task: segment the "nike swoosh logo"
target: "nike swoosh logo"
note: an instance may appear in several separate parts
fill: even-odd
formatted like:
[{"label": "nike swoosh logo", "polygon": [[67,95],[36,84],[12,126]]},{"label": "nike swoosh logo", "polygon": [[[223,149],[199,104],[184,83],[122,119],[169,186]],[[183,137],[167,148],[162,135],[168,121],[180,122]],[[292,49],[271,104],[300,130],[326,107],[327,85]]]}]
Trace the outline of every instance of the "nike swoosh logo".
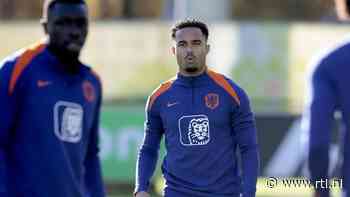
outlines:
[{"label": "nike swoosh logo", "polygon": [[37,86],[40,88],[46,87],[47,86],[51,84],[51,81],[42,80],[38,80],[37,82]]},{"label": "nike swoosh logo", "polygon": [[172,103],[168,102],[167,105],[167,107],[171,107],[175,105],[179,104],[179,102],[174,102]]}]

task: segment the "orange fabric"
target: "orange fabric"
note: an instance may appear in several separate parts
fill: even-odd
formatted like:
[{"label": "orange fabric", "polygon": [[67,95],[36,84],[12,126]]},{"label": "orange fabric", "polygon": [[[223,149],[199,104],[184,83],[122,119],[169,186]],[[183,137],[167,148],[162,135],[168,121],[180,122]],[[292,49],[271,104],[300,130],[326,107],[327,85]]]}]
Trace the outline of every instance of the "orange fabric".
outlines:
[{"label": "orange fabric", "polygon": [[42,43],[37,45],[36,45],[25,50],[21,56],[17,60],[12,73],[9,85],[9,94],[12,94],[14,90],[16,83],[18,80],[21,74],[26,67],[36,55],[43,51],[46,45]]},{"label": "orange fabric", "polygon": [[174,80],[170,80],[166,82],[160,85],[161,86],[157,88],[152,94],[149,99],[147,109],[149,110],[152,106],[154,102],[156,99],[157,98],[166,91],[170,88]]},{"label": "orange fabric", "polygon": [[240,104],[240,100],[236,92],[226,79],[225,80],[224,76],[218,73],[208,69],[207,73],[214,81],[228,92],[238,104],[239,106]]}]

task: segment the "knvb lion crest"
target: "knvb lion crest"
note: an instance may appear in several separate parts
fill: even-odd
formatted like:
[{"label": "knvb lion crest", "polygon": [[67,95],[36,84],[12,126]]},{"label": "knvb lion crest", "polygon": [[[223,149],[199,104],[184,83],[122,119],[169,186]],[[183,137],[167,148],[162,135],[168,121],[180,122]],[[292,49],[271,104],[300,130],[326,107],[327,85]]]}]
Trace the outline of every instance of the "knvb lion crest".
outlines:
[{"label": "knvb lion crest", "polygon": [[207,145],[210,141],[209,119],[206,115],[200,114],[202,115],[194,115],[182,116],[179,120],[179,131],[180,143],[185,146]]},{"label": "knvb lion crest", "polygon": [[200,118],[195,118],[190,121],[188,129],[189,130],[188,134],[188,138],[190,142],[191,145],[203,145],[207,144],[210,140],[209,131],[209,122],[208,118],[204,117],[198,117]]},{"label": "knvb lion crest", "polygon": [[207,107],[213,110],[214,109],[218,107],[219,105],[219,95],[215,93],[210,93],[206,95],[205,98],[205,103]]}]

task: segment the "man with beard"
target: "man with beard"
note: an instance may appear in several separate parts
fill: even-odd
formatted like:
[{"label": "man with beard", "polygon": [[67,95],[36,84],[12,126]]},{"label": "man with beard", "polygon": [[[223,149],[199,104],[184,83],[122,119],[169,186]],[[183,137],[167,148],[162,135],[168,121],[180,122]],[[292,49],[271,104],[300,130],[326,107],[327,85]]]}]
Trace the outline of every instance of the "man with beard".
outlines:
[{"label": "man with beard", "polygon": [[[156,166],[161,138],[165,136],[166,155],[163,162],[162,169],[166,182],[165,197],[222,197],[226,196],[233,197],[255,197],[259,163],[256,130],[254,118],[250,108],[248,97],[238,85],[230,79],[208,68],[206,62],[206,57],[209,51],[208,38],[209,32],[206,24],[196,20],[184,20],[175,25],[172,30],[172,36],[174,43],[173,52],[177,59],[179,71],[176,77],[162,84],[149,97],[146,108],[145,137],[138,156],[136,178],[135,197],[147,197],[151,178]],[[236,151],[239,147],[242,163],[242,175],[240,173]]]},{"label": "man with beard", "polygon": [[79,54],[85,42],[88,31],[88,12],[87,4],[82,0],[47,0],[44,4],[42,24],[47,37],[46,41],[24,49],[7,58],[2,62],[0,72],[0,196],[5,197],[84,197],[88,196],[97,197],[105,197],[99,158],[98,138],[99,116],[101,101],[101,84],[96,74],[88,67],[79,61]]}]

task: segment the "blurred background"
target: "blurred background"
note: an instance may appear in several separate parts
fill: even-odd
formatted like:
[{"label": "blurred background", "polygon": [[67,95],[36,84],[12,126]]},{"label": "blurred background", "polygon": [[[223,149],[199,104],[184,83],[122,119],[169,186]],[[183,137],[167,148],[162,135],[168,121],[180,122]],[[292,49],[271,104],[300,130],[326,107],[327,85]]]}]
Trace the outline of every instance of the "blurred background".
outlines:
[{"label": "blurred background", "polygon": [[[91,65],[101,76],[104,87],[104,100],[101,130],[101,154],[104,176],[110,196],[119,197],[132,196],[137,150],[143,138],[144,106],[148,95],[162,82],[175,75],[177,70],[175,59],[170,52],[171,45],[170,28],[175,21],[187,17],[196,17],[209,23],[211,51],[208,57],[210,67],[231,77],[248,92],[256,115],[261,154],[262,167],[257,196],[261,197],[280,196],[311,196],[309,187],[273,188],[267,187],[265,177],[298,177],[307,176],[305,163],[306,155],[305,133],[300,125],[300,116],[303,112],[308,65],[313,57],[340,41],[350,30],[350,25],[341,23],[336,20],[333,0],[163,0],[88,0],[91,19],[90,33],[81,60]],[[44,36],[39,22],[43,0],[0,0],[0,60],[14,51],[31,44]],[[337,175],[338,147],[334,144],[331,151],[331,170]],[[153,196],[160,195],[162,181],[159,170],[154,177]]]}]

